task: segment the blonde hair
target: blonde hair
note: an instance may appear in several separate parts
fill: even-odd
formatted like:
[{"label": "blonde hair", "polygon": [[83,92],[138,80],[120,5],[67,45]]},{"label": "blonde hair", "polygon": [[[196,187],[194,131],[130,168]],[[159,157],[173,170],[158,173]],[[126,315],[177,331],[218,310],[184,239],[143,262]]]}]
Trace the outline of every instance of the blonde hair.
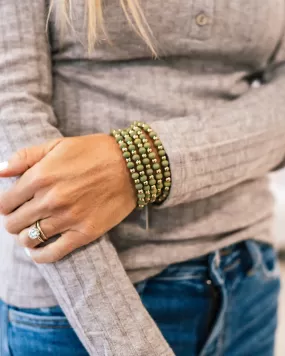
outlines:
[{"label": "blonde hair", "polygon": [[[153,42],[153,35],[142,10],[138,0],[116,0],[120,2],[120,5],[131,27],[149,48],[154,56],[156,57],[156,51]],[[99,33],[102,31],[108,40],[108,35],[104,25],[103,6],[103,0],[85,0],[86,4],[87,32],[87,40],[89,53],[93,50],[99,38]],[[68,25],[72,27],[72,0],[51,0],[49,12],[49,18],[53,7],[55,7],[56,13],[56,17],[58,20],[61,31],[63,33]]]}]

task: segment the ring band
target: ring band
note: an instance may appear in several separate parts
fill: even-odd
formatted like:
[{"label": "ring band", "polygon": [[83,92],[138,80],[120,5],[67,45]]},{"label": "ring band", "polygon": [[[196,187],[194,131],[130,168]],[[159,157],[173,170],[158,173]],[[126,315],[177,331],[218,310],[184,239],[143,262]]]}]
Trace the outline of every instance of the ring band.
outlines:
[{"label": "ring band", "polygon": [[37,221],[36,223],[36,227],[40,232],[41,237],[40,235],[41,239],[42,237],[43,242],[47,241],[48,239],[44,233],[40,226],[40,221]]},{"label": "ring band", "polygon": [[34,225],[29,229],[28,234],[29,238],[33,240],[37,239],[42,243],[48,240],[44,233],[43,232],[40,226],[40,222],[38,220],[35,225]]},{"label": "ring band", "polygon": [[42,243],[44,243],[45,242],[40,235],[37,239]]}]

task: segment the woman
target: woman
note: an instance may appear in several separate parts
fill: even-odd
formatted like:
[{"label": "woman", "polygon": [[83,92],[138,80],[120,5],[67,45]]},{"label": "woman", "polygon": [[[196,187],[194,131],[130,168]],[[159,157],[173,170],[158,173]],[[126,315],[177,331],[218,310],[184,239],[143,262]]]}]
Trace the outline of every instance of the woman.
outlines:
[{"label": "woman", "polygon": [[[281,166],[285,156],[284,79],[282,75],[258,88],[251,87],[251,79],[263,74],[270,65],[285,60],[284,34],[284,0],[266,1],[261,8],[259,0],[161,1],[105,1],[85,0],[58,1],[47,5],[43,0],[35,2],[0,1],[0,40],[1,182],[3,190],[0,198],[3,227],[1,231],[1,355],[160,355],[260,355],[273,355],[279,276],[271,232],[272,198],[268,188],[267,173]],[[144,159],[140,141],[131,149],[137,138],[153,153],[151,160],[160,167],[146,178],[152,188],[150,199],[132,168]],[[142,156],[133,163],[128,150]],[[19,177],[16,183],[7,178]],[[147,163],[141,168],[147,173]]]}]

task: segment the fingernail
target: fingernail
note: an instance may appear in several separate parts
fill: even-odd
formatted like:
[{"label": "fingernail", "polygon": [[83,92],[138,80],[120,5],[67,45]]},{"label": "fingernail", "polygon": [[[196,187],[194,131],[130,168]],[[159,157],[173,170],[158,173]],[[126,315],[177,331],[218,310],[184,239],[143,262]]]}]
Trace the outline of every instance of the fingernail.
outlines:
[{"label": "fingernail", "polygon": [[30,257],[31,257],[31,256],[30,252],[28,248],[24,248],[24,250],[27,256]]},{"label": "fingernail", "polygon": [[6,160],[5,162],[1,162],[0,165],[0,171],[1,171],[5,170],[8,166],[8,162]]}]

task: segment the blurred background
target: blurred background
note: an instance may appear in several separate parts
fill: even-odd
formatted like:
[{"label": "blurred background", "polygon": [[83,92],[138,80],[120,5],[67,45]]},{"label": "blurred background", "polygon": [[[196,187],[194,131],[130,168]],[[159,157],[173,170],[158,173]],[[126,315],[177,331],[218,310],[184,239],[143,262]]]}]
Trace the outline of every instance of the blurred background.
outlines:
[{"label": "blurred background", "polygon": [[284,231],[285,217],[285,170],[284,170],[272,176],[272,190],[275,196],[276,201],[275,212],[275,220],[274,229],[277,240],[277,243],[280,255],[282,278],[283,285],[282,287],[282,291],[280,299],[279,322],[279,326],[278,330],[277,341],[276,356],[285,356],[285,235]]}]

